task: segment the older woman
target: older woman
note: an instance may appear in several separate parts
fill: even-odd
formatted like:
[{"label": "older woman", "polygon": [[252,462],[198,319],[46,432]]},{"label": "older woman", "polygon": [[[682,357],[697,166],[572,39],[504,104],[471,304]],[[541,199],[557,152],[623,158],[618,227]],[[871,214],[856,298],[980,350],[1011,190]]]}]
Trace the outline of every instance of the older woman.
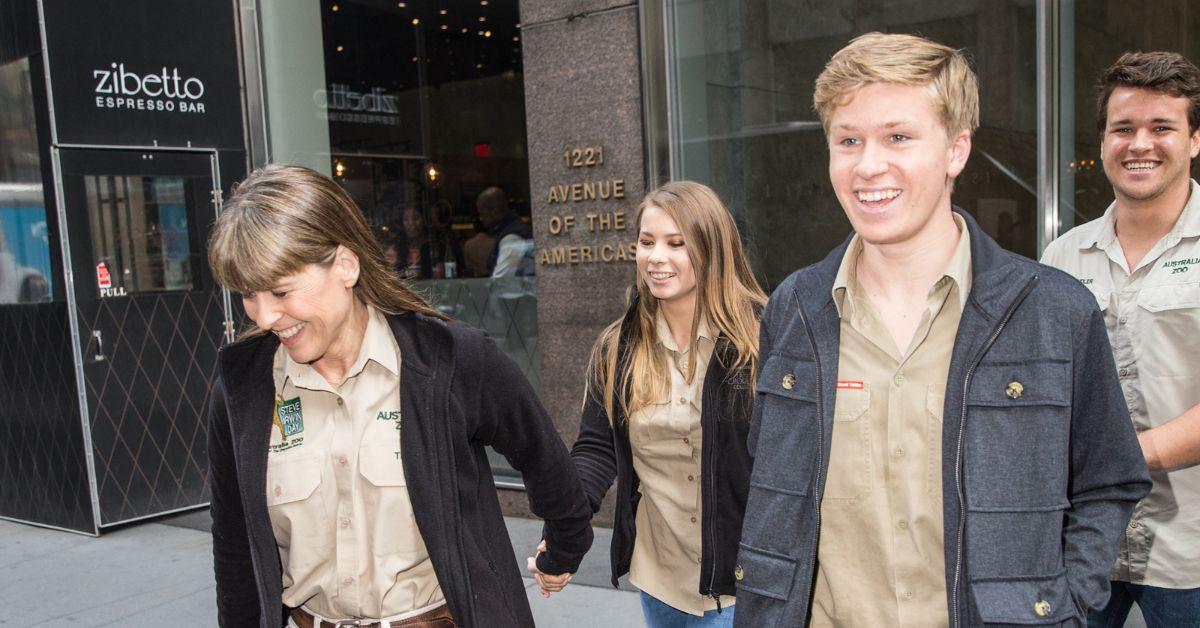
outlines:
[{"label": "older woman", "polygon": [[545,519],[550,551],[538,556],[538,570],[548,575],[574,572],[591,542],[590,509],[565,448],[522,373],[484,334],[447,320],[392,274],[359,209],[338,185],[312,170],[272,165],[249,175],[227,202],[210,238],[209,259],[218,282],[239,294],[253,327],[221,352],[210,407],[209,446],[214,546],[219,617],[222,626],[320,626],[348,620],[371,626],[531,626],[533,622],[501,513],[484,447],[489,444],[523,474],[533,512]]}]

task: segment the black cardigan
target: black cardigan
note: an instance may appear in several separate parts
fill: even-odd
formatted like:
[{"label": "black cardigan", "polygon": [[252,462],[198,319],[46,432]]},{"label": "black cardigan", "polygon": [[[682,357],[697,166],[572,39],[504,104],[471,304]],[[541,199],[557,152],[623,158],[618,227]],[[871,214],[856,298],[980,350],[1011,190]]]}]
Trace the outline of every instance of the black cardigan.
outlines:
[{"label": "black cardigan", "polygon": [[[749,367],[729,370],[736,354],[727,339],[720,337],[706,372],[701,404],[702,556],[698,592],[704,596],[736,595],[734,572],[746,501],[752,460],[746,445],[753,395],[749,381]],[[635,516],[640,494],[637,489],[640,483],[633,466],[627,419],[622,413],[619,400],[613,399],[615,418],[610,422],[601,399],[602,391],[592,391],[585,401],[578,438],[570,452],[593,511],[597,510],[615,478],[617,485],[616,510],[610,556],[613,587],[618,586],[619,577],[628,573],[636,537]],[[636,296],[623,321],[619,343],[620,373],[627,368],[628,349],[635,338]]]},{"label": "black cardigan", "polygon": [[[539,556],[539,568],[548,573],[575,572],[592,539],[589,508],[565,446],[521,371],[485,334],[464,325],[412,314],[387,317],[401,354],[402,462],[416,521],[449,606],[459,626],[534,626],[521,577],[505,527],[484,446],[489,444],[523,474],[532,511],[546,520],[548,552]],[[267,510],[265,481],[274,389],[272,362],[279,340],[270,333],[223,347],[210,402],[208,444],[219,625],[276,628],[285,622],[280,561]]]}]

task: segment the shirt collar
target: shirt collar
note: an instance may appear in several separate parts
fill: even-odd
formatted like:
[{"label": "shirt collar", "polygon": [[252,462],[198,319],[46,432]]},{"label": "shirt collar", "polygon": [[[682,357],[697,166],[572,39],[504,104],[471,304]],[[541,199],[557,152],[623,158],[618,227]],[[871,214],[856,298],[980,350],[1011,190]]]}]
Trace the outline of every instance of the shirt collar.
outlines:
[{"label": "shirt collar", "polygon": [[[360,348],[358,357],[346,374],[347,380],[361,373],[369,361],[374,362],[385,369],[393,375],[399,375],[398,347],[383,313],[368,304],[368,321]],[[296,386],[311,389],[326,389],[331,388],[327,381],[308,364],[294,362],[281,345],[276,358],[276,370],[279,375],[277,383],[280,391],[289,378]]]},{"label": "shirt collar", "polygon": [[[964,219],[956,213],[951,214],[961,236],[941,278],[935,283],[935,287],[944,279],[948,278],[957,285],[959,293],[958,303],[961,311],[965,306],[966,296],[970,292],[972,281],[972,272],[970,250],[970,235]],[[840,265],[832,289],[832,296],[840,318],[846,316],[846,299],[853,286],[857,287],[857,259],[861,254],[863,246],[860,236],[856,233],[852,238]]]},{"label": "shirt collar", "polygon": [[[660,343],[670,351],[678,353],[680,350],[675,340],[660,308],[655,314],[655,324],[657,336]],[[711,340],[712,338],[709,327],[705,318],[702,316],[697,326],[697,340],[702,339]]]},{"label": "shirt collar", "polygon": [[[1190,180],[1189,196],[1182,212],[1166,238],[1171,239],[1187,238],[1200,236],[1200,185],[1194,180]],[[1115,230],[1115,215],[1116,201],[1108,206],[1103,215],[1099,227],[1091,238],[1084,239],[1080,244],[1080,249],[1084,250],[1095,247],[1105,251],[1118,239]]]}]

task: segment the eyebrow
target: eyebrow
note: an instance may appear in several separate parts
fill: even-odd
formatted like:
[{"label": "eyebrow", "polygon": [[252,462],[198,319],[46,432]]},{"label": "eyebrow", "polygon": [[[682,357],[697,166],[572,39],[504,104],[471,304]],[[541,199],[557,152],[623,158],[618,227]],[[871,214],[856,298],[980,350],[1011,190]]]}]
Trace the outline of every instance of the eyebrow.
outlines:
[{"label": "eyebrow", "polygon": [[[876,126],[886,129],[889,129],[912,124],[912,120],[901,119],[887,122]],[[833,126],[834,129],[851,131],[855,131],[859,130],[858,127],[843,123]]]},{"label": "eyebrow", "polygon": [[[681,233],[676,232],[672,233],[665,234],[661,237],[667,238],[676,237],[682,237]],[[648,231],[642,230],[639,235],[643,235],[653,237],[655,237],[654,234]]]},{"label": "eyebrow", "polygon": [[[1179,119],[1169,118],[1157,117],[1150,120],[1151,123],[1160,124],[1174,124],[1176,125],[1181,123]],[[1134,124],[1134,120],[1127,118],[1123,118],[1110,122],[1110,125],[1125,125]]]}]

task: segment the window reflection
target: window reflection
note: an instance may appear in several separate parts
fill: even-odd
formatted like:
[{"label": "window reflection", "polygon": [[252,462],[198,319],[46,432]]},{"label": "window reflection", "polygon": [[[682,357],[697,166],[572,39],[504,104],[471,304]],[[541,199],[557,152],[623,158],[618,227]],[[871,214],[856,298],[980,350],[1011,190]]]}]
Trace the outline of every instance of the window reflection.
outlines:
[{"label": "window reflection", "polygon": [[774,286],[796,268],[818,261],[849,234],[850,226],[829,185],[826,138],[812,106],[813,83],[827,60],[853,37],[871,31],[913,33],[968,51],[981,83],[981,125],[976,134],[971,159],[955,185],[954,202],[976,217],[985,231],[1009,249],[1031,257],[1036,255],[1037,211],[1035,4],[1027,1],[953,2],[918,0],[808,2],[755,0],[674,0],[668,5],[674,40],[667,51],[671,72],[677,79],[672,97],[674,175],[707,183],[717,190],[737,217],[748,240],[752,264],[768,286]]},{"label": "window reflection", "polygon": [[186,179],[177,177],[85,175],[83,179],[87,201],[97,286],[101,297],[124,296],[137,292],[185,291],[194,289],[195,265],[198,252],[194,249],[189,232]]},{"label": "window reflection", "polygon": [[50,256],[49,231],[45,211],[30,72],[28,58],[0,65],[0,304],[40,302],[52,300],[52,268]]},{"label": "window reflection", "polygon": [[[533,259],[521,36],[518,0],[442,0],[438,2],[379,2],[371,0],[322,0],[316,3],[262,0],[263,55],[272,159],[311,166],[332,176],[357,201],[397,274],[411,281],[446,314],[486,330],[537,386],[537,301]],[[492,461],[499,470],[507,466],[497,458]]]},{"label": "window reflection", "polygon": [[[1100,216],[1113,201],[1113,191],[1105,176],[1100,158],[1100,132],[1097,128],[1096,103],[1096,85],[1101,74],[1125,52],[1157,50],[1178,52],[1194,62],[1200,62],[1200,0],[1161,0],[1154,3],[1153,11],[1145,12],[1145,7],[1103,0],[1068,0],[1061,4],[1060,33],[1062,61],[1059,122],[1062,130],[1061,159],[1058,169],[1060,188],[1060,234]],[[1193,161],[1191,172],[1192,178],[1200,178],[1200,165]]]}]

